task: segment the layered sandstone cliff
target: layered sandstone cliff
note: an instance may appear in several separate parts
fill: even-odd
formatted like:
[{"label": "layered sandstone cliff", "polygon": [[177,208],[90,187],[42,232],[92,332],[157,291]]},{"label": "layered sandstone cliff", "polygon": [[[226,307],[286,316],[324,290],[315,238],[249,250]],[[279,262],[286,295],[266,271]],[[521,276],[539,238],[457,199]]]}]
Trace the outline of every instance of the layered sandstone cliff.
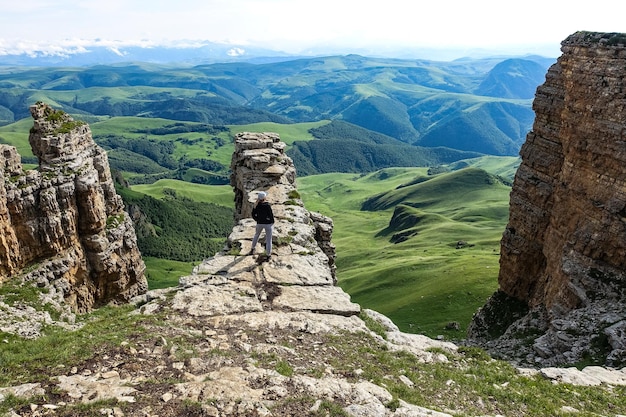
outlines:
[{"label": "layered sandstone cliff", "polygon": [[24,281],[33,281],[58,293],[75,311],[82,312],[109,301],[125,301],[147,290],[147,282],[144,273],[145,267],[140,255],[132,222],[124,210],[122,199],[116,194],[109,167],[106,152],[95,144],[88,125],[74,120],[67,114],[57,111],[42,103],[38,103],[30,108],[34,122],[29,138],[34,154],[39,160],[39,170],[22,170],[21,158],[13,147],[0,144],[0,281],[19,274]]},{"label": "layered sandstone cliff", "polygon": [[626,361],[626,35],[579,32],[562,42],[562,55],[548,71],[545,83],[538,88],[533,106],[536,116],[534,126],[521,150],[522,162],[516,175],[510,199],[510,218],[501,242],[499,289],[475,317],[469,331],[469,338],[482,343],[494,352],[526,362],[544,364],[571,364],[587,359],[619,365]]}]

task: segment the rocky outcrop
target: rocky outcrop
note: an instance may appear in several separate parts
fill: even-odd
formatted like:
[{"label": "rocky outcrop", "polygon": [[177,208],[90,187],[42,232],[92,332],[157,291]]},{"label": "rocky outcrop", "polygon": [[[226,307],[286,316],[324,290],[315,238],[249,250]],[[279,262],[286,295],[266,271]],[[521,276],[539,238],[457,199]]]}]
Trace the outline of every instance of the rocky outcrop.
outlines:
[{"label": "rocky outcrop", "polygon": [[[174,308],[199,317],[276,311],[287,312],[309,312],[350,317],[360,314],[360,305],[351,302],[348,295],[335,285],[334,247],[331,242],[332,234],[332,220],[318,213],[312,213],[305,209],[295,186],[296,173],[291,159],[284,154],[285,145],[275,133],[241,133],[236,136],[231,166],[231,182],[235,196],[235,217],[237,222],[228,238],[224,250],[195,267],[192,275],[180,278],[180,283],[186,288],[177,293],[174,299]],[[269,262],[264,255],[255,256],[249,255],[256,222],[251,217],[252,207],[260,190],[267,193],[267,200],[272,206],[275,219],[273,238],[273,256]]]},{"label": "rocky outcrop", "polygon": [[579,32],[567,38],[562,44],[562,55],[547,73],[545,83],[538,88],[533,106],[536,113],[535,123],[521,150],[522,162],[517,172],[510,199],[510,219],[502,238],[499,280],[499,290],[476,315],[469,331],[469,338],[487,347],[491,352],[527,363],[546,365],[571,364],[586,359],[617,366],[626,363],[626,103],[626,35]]},{"label": "rocky outcrop", "polygon": [[268,200],[272,205],[276,219],[274,240],[277,253],[281,255],[304,253],[314,248],[316,253],[321,249],[323,255],[319,256],[320,260],[329,266],[333,283],[336,283],[335,268],[335,246],[331,243],[333,226],[332,219],[317,213],[305,210],[296,187],[296,171],[292,161],[284,152],[286,145],[276,133],[243,133],[236,135],[235,148],[231,163],[231,181],[235,195],[235,219],[239,224],[228,244],[235,250],[246,252],[250,251],[250,242],[237,234],[242,230],[248,234],[253,230],[254,222],[251,218],[252,209],[258,192],[263,191],[268,192]]},{"label": "rocky outcrop", "polygon": [[[233,349],[256,355],[287,355],[291,361],[300,362],[305,356],[304,367],[332,357],[321,340],[340,334],[373,334],[361,318],[361,309],[335,282],[334,247],[331,242],[333,221],[323,215],[306,210],[295,187],[296,172],[291,159],[283,153],[285,145],[275,133],[241,133],[236,136],[231,179],[235,195],[235,216],[237,220],[223,250],[194,268],[191,275],[180,278],[180,286],[168,297],[158,290],[136,298],[143,315],[167,314],[173,327],[183,328],[191,323],[207,334],[216,335],[205,351]],[[245,365],[229,363],[213,366],[202,360],[196,360],[195,375],[177,386],[168,396],[202,402],[214,398],[218,408],[227,409],[237,404],[245,409],[241,415],[274,415],[267,410],[267,404],[279,403],[287,398],[306,393],[320,402],[329,398],[344,405],[348,415],[390,416],[413,415],[449,415],[402,402],[395,413],[384,406],[393,398],[385,388],[365,381],[354,382],[331,372],[317,377],[306,375],[285,376],[248,361]],[[455,352],[458,348],[450,342],[433,340],[421,335],[403,334],[388,318],[368,310],[366,314],[385,328],[387,340],[376,337],[389,351],[401,351],[414,356],[417,362],[447,361],[446,356],[436,350]],[[266,191],[275,216],[272,258],[249,255],[256,222],[250,216],[259,191]],[[66,387],[90,395],[79,375],[64,379]],[[131,379],[118,383],[125,386],[137,385]],[[289,349],[290,341],[295,341],[297,346]],[[302,410],[298,416],[315,410]],[[191,372],[182,362],[181,369]]]},{"label": "rocky outcrop", "polygon": [[21,159],[13,147],[0,144],[0,277],[4,279],[18,275],[25,281],[30,281],[50,288],[49,295],[56,295],[78,312],[87,311],[96,306],[112,301],[126,301],[148,290],[144,273],[145,267],[140,255],[132,222],[124,210],[122,199],[116,193],[111,175],[106,152],[94,143],[88,124],[73,120],[68,114],[56,111],[41,102],[30,108],[34,122],[29,138],[33,152],[39,160],[39,170],[22,170]]}]

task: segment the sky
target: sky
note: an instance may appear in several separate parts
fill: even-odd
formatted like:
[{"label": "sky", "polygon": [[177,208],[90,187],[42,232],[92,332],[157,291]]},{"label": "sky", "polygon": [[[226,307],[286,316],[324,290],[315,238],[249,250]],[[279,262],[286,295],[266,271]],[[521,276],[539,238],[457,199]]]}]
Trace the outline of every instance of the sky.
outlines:
[{"label": "sky", "polygon": [[538,53],[549,56],[559,56],[560,41],[576,31],[626,32],[626,0],[587,1],[582,3],[570,0],[528,0],[513,2],[490,0],[376,0],[105,0],[0,0],[0,54],[38,49],[59,50],[72,46],[87,46],[94,43],[118,45],[131,44],[174,44],[183,40],[220,42],[241,45],[253,45],[295,54],[305,54],[326,49],[335,51],[360,49],[373,52],[393,51],[403,48],[442,50],[455,50],[458,55],[468,51],[488,50],[514,54],[523,53]]}]

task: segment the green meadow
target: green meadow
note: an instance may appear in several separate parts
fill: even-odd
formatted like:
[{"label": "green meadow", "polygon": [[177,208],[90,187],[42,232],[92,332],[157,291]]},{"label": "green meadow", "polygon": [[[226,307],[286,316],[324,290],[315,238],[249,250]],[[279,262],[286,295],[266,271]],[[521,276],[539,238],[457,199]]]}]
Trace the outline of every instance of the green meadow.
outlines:
[{"label": "green meadow", "polygon": [[185,181],[169,179],[162,179],[150,184],[135,185],[130,188],[135,191],[146,194],[158,199],[164,199],[169,192],[175,191],[178,196],[190,199],[194,201],[212,203],[228,207],[234,207],[234,194],[232,189],[229,185],[225,186],[215,186],[189,183]]},{"label": "green meadow", "polygon": [[198,265],[198,262],[183,262],[143,256],[143,259],[146,266],[146,274],[149,284],[150,289],[168,288],[177,285],[180,277],[190,275],[194,266]]},{"label": "green meadow", "polygon": [[[361,307],[374,309],[388,316],[404,331],[454,339],[463,337],[473,314],[497,288],[497,278],[499,266],[499,241],[507,220],[509,187],[497,178],[480,169],[470,168],[428,176],[426,168],[384,169],[368,175],[328,174],[298,178],[298,187],[307,208],[332,217],[334,222],[333,241],[337,248],[338,283]],[[497,174],[508,172],[510,166],[494,158],[491,162],[477,161]],[[372,201],[390,201],[377,210],[362,210],[363,206],[372,205]],[[445,328],[450,323],[458,323],[459,330]],[[392,242],[393,235],[401,237]]]},{"label": "green meadow", "polygon": [[283,124],[271,122],[266,122],[243,125],[228,125],[233,136],[238,133],[245,132],[271,132],[278,133],[282,141],[291,146],[295,140],[301,141],[312,140],[314,139],[309,130],[323,126],[331,122],[328,120],[324,120],[318,122]]},{"label": "green meadow", "polygon": [[0,126],[0,143],[7,144],[16,147],[19,154],[23,157],[32,157],[33,155],[31,147],[28,140],[28,133],[33,124],[31,119],[23,119],[23,120],[4,126]]}]

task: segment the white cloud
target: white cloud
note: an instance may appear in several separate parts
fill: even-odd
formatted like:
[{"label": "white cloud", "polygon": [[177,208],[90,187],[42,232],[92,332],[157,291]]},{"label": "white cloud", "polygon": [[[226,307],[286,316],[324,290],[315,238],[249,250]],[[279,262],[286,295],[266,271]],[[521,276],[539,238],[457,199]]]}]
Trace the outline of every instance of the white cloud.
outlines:
[{"label": "white cloud", "polygon": [[227,51],[227,55],[233,57],[237,57],[245,55],[245,53],[246,53],[244,49],[236,47],[237,48],[233,48]]}]

